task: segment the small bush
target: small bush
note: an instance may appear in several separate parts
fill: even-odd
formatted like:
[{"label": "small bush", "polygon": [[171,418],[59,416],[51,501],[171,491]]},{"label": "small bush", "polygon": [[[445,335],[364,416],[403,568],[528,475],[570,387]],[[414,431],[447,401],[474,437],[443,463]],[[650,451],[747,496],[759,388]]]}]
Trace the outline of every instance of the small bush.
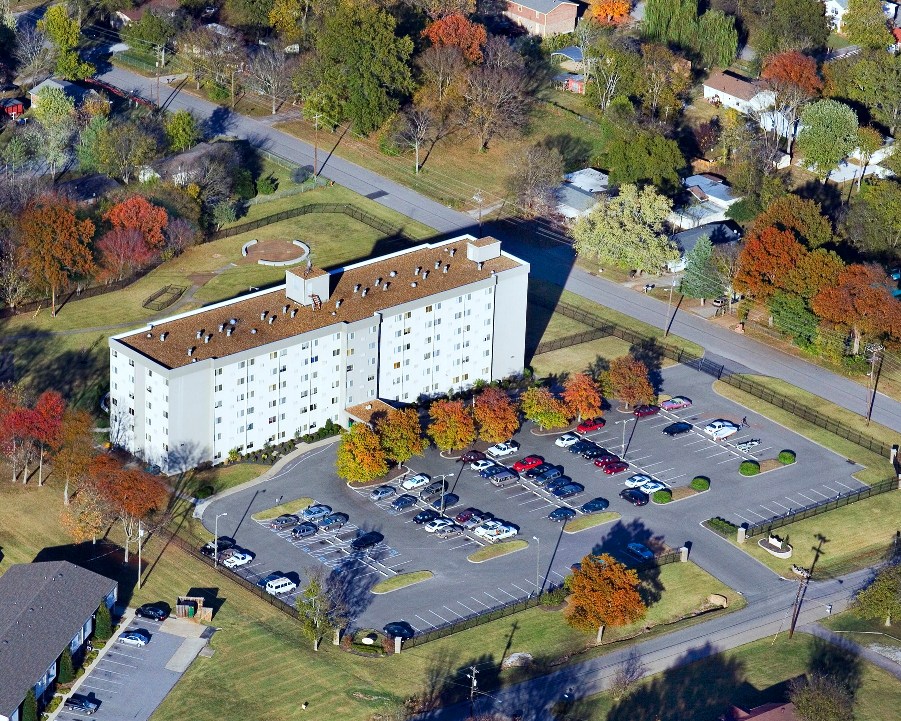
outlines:
[{"label": "small bush", "polygon": [[298,184],[302,184],[313,177],[312,166],[304,166],[296,168],[292,171],[291,178],[294,183]]},{"label": "small bush", "polygon": [[402,153],[400,148],[390,135],[386,134],[379,139],[379,148],[380,152],[387,156],[392,157],[398,156]]},{"label": "small bush", "polygon": [[565,587],[561,586],[561,587],[554,589],[543,594],[540,599],[541,606],[556,606],[562,604],[565,600],[568,592]]},{"label": "small bush", "polygon": [[198,489],[195,493],[195,498],[202,500],[210,497],[214,495],[215,491],[214,487],[210,485],[204,485]]},{"label": "small bush", "polygon": [[255,197],[257,190],[251,172],[246,168],[238,168],[234,170],[232,179],[233,181],[233,190],[236,195],[243,200],[248,200]]},{"label": "small bush", "polygon": [[715,517],[708,520],[706,524],[710,529],[724,536],[733,536],[737,533],[738,527],[734,524],[719,517]]},{"label": "small bush", "polygon": [[662,504],[668,503],[672,501],[672,492],[668,489],[662,489],[655,492],[654,493],[652,498],[655,503]]},{"label": "small bush", "polygon": [[95,621],[94,638],[98,641],[107,641],[112,635],[112,624],[110,612],[105,602],[100,604],[95,615]]},{"label": "small bush", "polygon": [[794,463],[796,460],[796,455],[794,451],[788,450],[782,450],[778,455],[778,461],[784,465],[788,465]]},{"label": "small bush", "polygon": [[256,189],[258,194],[263,195],[271,195],[278,189],[278,179],[271,175],[260,178],[256,183]]},{"label": "small bush", "polygon": [[708,490],[710,487],[710,479],[706,477],[702,476],[698,476],[693,479],[690,484],[690,487],[695,490],[700,492]]},{"label": "small bush", "polygon": [[739,469],[739,473],[744,476],[752,476],[757,475],[760,471],[760,466],[758,462],[749,460],[746,460],[741,462]]},{"label": "small bush", "polygon": [[54,695],[54,696],[47,705],[44,710],[44,713],[49,715],[59,707],[62,702],[63,696],[58,695]]},{"label": "small bush", "polygon": [[229,89],[217,83],[212,83],[207,88],[207,95],[210,100],[215,103],[221,103],[230,98],[230,93]]}]

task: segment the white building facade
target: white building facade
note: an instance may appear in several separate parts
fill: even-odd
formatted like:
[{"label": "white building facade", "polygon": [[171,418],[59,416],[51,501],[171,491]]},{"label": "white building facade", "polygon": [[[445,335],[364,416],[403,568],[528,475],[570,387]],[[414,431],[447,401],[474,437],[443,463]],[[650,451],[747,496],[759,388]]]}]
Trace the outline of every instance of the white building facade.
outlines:
[{"label": "white building facade", "polygon": [[497,239],[464,237],[426,245],[327,272],[316,269],[289,270],[284,285],[171,317],[110,339],[111,441],[168,473],[190,468],[203,461],[223,461],[232,448],[245,452],[316,430],[329,421],[346,424],[348,407],[378,398],[404,404],[470,386],[477,380],[496,380],[521,371],[524,364],[525,330],[529,264],[503,252]]}]

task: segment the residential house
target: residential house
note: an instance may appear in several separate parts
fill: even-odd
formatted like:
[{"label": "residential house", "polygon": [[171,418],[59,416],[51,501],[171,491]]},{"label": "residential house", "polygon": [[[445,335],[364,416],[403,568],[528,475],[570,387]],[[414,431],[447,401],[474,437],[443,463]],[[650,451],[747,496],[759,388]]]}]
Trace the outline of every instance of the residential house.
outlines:
[{"label": "residential house", "polygon": [[102,603],[111,609],[117,598],[117,582],[65,561],[13,564],[0,578],[0,721],[20,721],[22,704],[31,688],[41,709],[52,694],[59,669],[59,661],[67,647],[78,663],[84,652],[86,643],[94,631],[95,614]]},{"label": "residential house", "polygon": [[8,98],[0,100],[0,113],[14,118],[24,114],[24,101],[20,98]]},{"label": "residential house", "polygon": [[709,102],[734,109],[743,114],[761,113],[773,105],[775,98],[775,94],[766,88],[763,83],[749,79],[731,72],[726,71],[712,73],[703,85],[704,98]]},{"label": "residential house", "polygon": [[[848,11],[848,0],[824,0],[825,10],[825,14],[831,21],[833,29],[837,32],[841,33],[845,15]],[[888,21],[894,22],[897,16],[899,7],[898,3],[890,2],[882,2],[883,11]]]},{"label": "residential house", "polygon": [[726,220],[726,215],[730,207],[740,200],[740,196],[734,195],[730,186],[721,177],[706,173],[685,178],[682,182],[689,195],[689,202],[674,210],[668,218],[669,222],[678,229],[692,228],[706,224]]},{"label": "residential house", "polygon": [[581,217],[588,214],[598,201],[598,195],[607,191],[609,183],[609,179],[607,175],[593,168],[586,168],[564,175],[564,182],[555,191],[557,202],[556,211],[568,221],[572,222]]},{"label": "residential house", "polygon": [[580,7],[578,3],[567,0],[507,0],[507,5],[504,14],[511,20],[522,27],[530,34],[545,37],[574,32],[580,11]]},{"label": "residential house", "polygon": [[584,95],[586,91],[586,79],[583,74],[563,73],[556,76],[554,79],[561,89],[566,91]]},{"label": "residential house", "polygon": [[118,29],[139,21],[147,12],[152,11],[161,16],[173,17],[181,4],[179,0],[152,0],[136,7],[117,10],[113,13],[110,19],[112,26]]},{"label": "residential house", "polygon": [[81,105],[86,98],[95,91],[80,86],[65,80],[52,78],[48,78],[32,88],[29,92],[29,96],[31,107],[36,107],[39,103],[39,94],[45,88],[56,88],[62,90],[68,97],[72,99],[76,106]]},{"label": "residential house", "polygon": [[179,187],[184,187],[198,178],[203,172],[202,162],[215,152],[216,144],[203,142],[186,151],[162,159],[156,162],[151,166],[143,166],[137,175],[140,182],[148,182],[161,178],[174,184]]},{"label": "residential house", "polygon": [[581,73],[583,70],[583,54],[581,49],[577,46],[569,46],[553,52],[551,54],[552,59],[558,62],[560,67],[570,73]]},{"label": "residential house", "polygon": [[767,703],[749,710],[745,710],[738,707],[732,707],[723,718],[729,721],[801,721],[800,717],[796,715],[793,703]]},{"label": "residential house", "polygon": [[670,238],[681,254],[679,259],[667,263],[669,272],[676,273],[683,271],[686,266],[685,259],[688,254],[702,237],[709,237],[712,244],[717,245],[737,242],[742,238],[737,226],[730,222],[713,222],[673,234]]}]

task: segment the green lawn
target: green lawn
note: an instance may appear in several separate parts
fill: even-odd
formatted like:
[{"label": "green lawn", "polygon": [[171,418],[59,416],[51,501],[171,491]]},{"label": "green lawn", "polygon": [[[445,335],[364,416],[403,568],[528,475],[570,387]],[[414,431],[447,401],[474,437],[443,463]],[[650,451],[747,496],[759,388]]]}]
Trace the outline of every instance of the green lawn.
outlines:
[{"label": "green lawn", "polygon": [[870,647],[876,652],[888,656],[901,662],[901,622],[896,618],[891,626],[886,627],[883,620],[864,619],[850,611],[823,619],[820,623],[831,630],[841,634],[859,645]]},{"label": "green lawn", "polygon": [[534,356],[529,363],[537,377],[563,376],[600,367],[607,367],[612,359],[629,354],[630,344],[615,337],[606,337]]},{"label": "green lawn", "polygon": [[617,520],[622,516],[617,512],[609,511],[605,512],[592,514],[582,514],[566,524],[563,532],[570,533],[577,533],[586,530],[591,529],[603,524]]},{"label": "green lawn", "polygon": [[399,574],[388,578],[377,583],[371,588],[371,592],[377,594],[382,594],[387,593],[404,588],[411,585],[423,582],[433,577],[432,572],[427,570]]},{"label": "green lawn", "polygon": [[[616,702],[606,693],[586,699],[575,706],[566,718],[617,721],[716,721],[732,704],[747,709],[766,703],[787,701],[788,681],[815,669],[842,652],[806,634],[798,634],[791,640],[784,634],[776,639],[764,639],[706,659],[647,678],[624,700]],[[854,712],[855,721],[882,721],[896,717],[899,698],[898,680],[886,672],[866,662],[852,659],[845,664],[845,680],[857,681]]]},{"label": "green lawn", "polygon": [[511,541],[500,542],[485,546],[468,555],[468,561],[475,563],[480,563],[501,557],[527,548],[529,544],[524,540],[513,540]]}]

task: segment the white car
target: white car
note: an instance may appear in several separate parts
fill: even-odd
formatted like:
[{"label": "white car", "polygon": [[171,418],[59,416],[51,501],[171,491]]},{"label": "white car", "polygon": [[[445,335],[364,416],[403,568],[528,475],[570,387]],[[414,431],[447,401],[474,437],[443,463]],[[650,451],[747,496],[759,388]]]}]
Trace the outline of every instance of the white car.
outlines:
[{"label": "white car", "polygon": [[648,483],[655,482],[653,478],[645,474],[634,474],[625,481],[626,488],[639,488]]},{"label": "white car", "polygon": [[566,433],[558,437],[555,441],[555,445],[562,448],[567,448],[573,445],[580,440],[579,436],[572,433]]},{"label": "white car", "polygon": [[142,630],[126,631],[119,637],[118,641],[123,644],[138,647],[146,646],[149,640],[148,635]]},{"label": "white car", "polygon": [[666,485],[658,481],[652,480],[639,487],[641,488],[639,489],[646,494],[651,495],[657,491],[666,489]]},{"label": "white car", "polygon": [[437,518],[431,521],[424,526],[424,530],[429,533],[434,533],[448,527],[455,525],[453,521],[447,518]]},{"label": "white car", "polygon": [[503,443],[498,443],[487,450],[487,454],[495,458],[501,458],[515,454],[519,449],[519,444],[515,440]]},{"label": "white car", "polygon": [[517,535],[518,531],[502,522],[497,520],[491,520],[479,526],[474,530],[474,534],[479,537],[492,542],[512,537]]},{"label": "white car", "polygon": [[254,556],[246,551],[238,551],[229,556],[222,564],[225,568],[233,569],[248,564],[253,560]]},{"label": "white car", "polygon": [[739,431],[738,425],[730,421],[720,419],[712,422],[704,428],[704,432],[715,440],[721,440],[730,437]]},{"label": "white car", "polygon": [[490,467],[496,465],[495,462],[489,459],[483,459],[472,462],[470,465],[471,470],[478,472]]},{"label": "white car", "polygon": [[404,481],[403,480],[402,487],[405,490],[412,490],[423,487],[429,483],[431,479],[429,475],[422,473],[412,476]]}]

